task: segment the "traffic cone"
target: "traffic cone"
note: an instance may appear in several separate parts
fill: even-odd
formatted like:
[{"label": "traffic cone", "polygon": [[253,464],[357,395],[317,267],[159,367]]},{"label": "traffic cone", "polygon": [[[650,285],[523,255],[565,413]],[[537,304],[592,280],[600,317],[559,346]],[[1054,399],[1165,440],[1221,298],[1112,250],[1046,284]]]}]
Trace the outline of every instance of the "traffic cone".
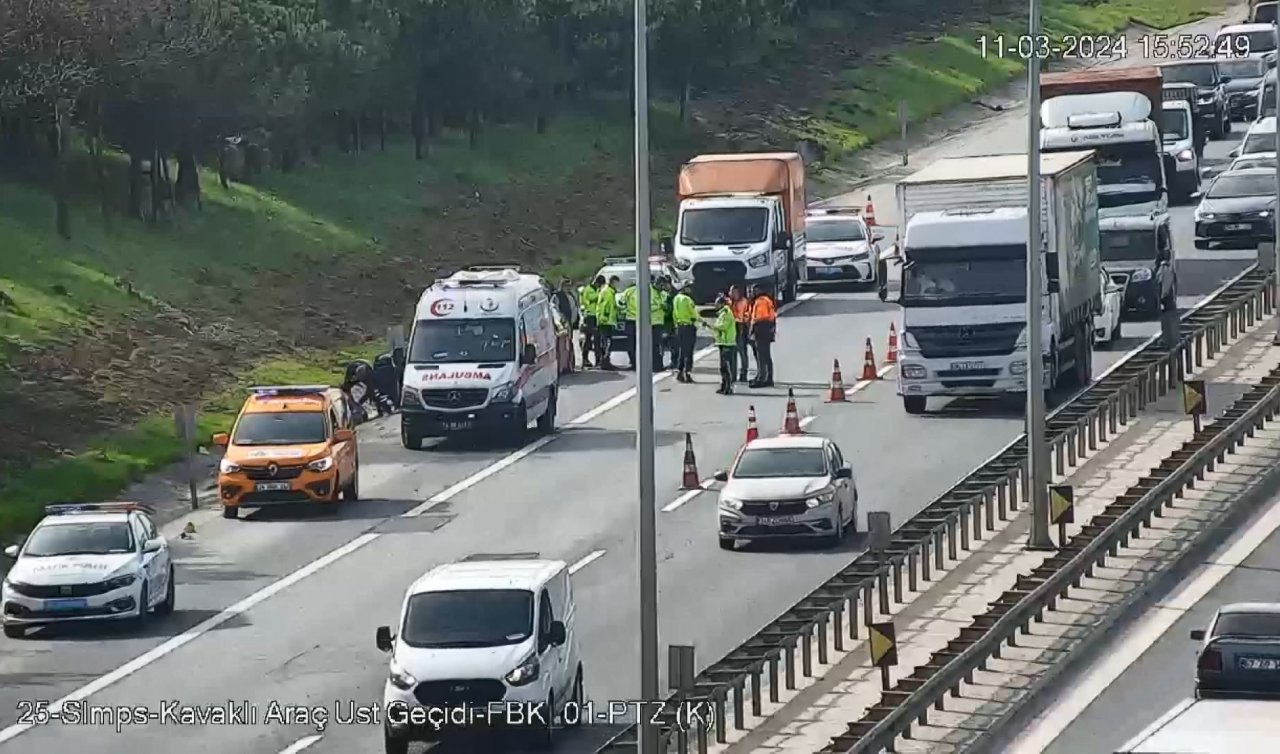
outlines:
[{"label": "traffic cone", "polygon": [[867,337],[866,342],[866,347],[864,359],[864,365],[861,380],[866,381],[873,381],[879,379],[878,372],[873,350],[871,339]]},{"label": "traffic cone", "polygon": [[746,433],[746,438],[745,442],[749,443],[759,438],[759,433],[756,414],[754,406],[749,406],[748,423]]},{"label": "traffic cone", "polygon": [[869,227],[873,227],[877,225],[874,207],[871,195],[868,194],[863,216],[866,223]]},{"label": "traffic cone", "polygon": [[897,363],[898,359],[898,337],[895,325],[891,322],[890,327],[888,345],[888,352],[886,358],[886,364],[892,364]]},{"label": "traffic cone", "polygon": [[793,435],[798,435],[803,433],[800,425],[800,421],[794,397],[793,389],[788,388],[788,398],[784,420],[784,426],[782,434]]},{"label": "traffic cone", "polygon": [[833,363],[833,371],[827,403],[846,402],[847,398],[839,363],[837,358]]},{"label": "traffic cone", "polygon": [[702,489],[701,480],[696,467],[696,461],[690,433],[686,433],[686,440],[683,464],[683,468],[681,490],[687,490]]}]

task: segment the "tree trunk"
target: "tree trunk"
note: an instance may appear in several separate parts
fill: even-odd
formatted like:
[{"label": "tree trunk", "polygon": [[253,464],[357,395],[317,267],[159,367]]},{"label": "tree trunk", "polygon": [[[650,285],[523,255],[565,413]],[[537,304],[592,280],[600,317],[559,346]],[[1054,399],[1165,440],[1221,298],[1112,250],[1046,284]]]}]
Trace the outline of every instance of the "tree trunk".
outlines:
[{"label": "tree trunk", "polygon": [[415,159],[420,160],[424,158],[427,152],[425,115],[420,100],[415,99],[410,118],[410,124],[414,145]]},{"label": "tree trunk", "polygon": [[473,149],[478,147],[481,127],[481,117],[479,107],[472,105],[469,111],[467,122],[468,139],[469,147]]},{"label": "tree trunk", "polygon": [[178,165],[178,173],[175,192],[177,203],[185,208],[189,208],[194,203],[198,209],[202,209],[202,198],[197,165],[193,146],[189,136],[184,136],[180,143],[176,158]]},{"label": "tree trunk", "polygon": [[227,161],[229,156],[228,151],[230,146],[224,137],[220,137],[218,143],[218,170],[219,182],[222,189],[229,190],[228,166]]},{"label": "tree trunk", "polygon": [[690,106],[691,94],[690,73],[686,70],[683,76],[683,83],[680,90],[679,111],[679,117],[681,125],[687,127],[691,119],[691,110]]},{"label": "tree trunk", "polygon": [[387,119],[385,109],[379,107],[378,114],[378,125],[379,147],[381,152],[386,152],[387,126]]},{"label": "tree trunk", "polygon": [[357,113],[351,120],[351,135],[353,146],[353,151],[357,154],[363,153],[365,149],[365,136],[363,126],[363,113]]},{"label": "tree trunk", "polygon": [[130,159],[129,168],[129,202],[128,209],[130,217],[140,220],[146,220],[146,211],[148,202],[146,200],[146,169],[145,160],[132,148],[129,154]]},{"label": "tree trunk", "polygon": [[93,104],[92,113],[91,135],[89,144],[92,169],[93,169],[103,222],[109,227],[111,222],[110,201],[105,164],[103,158],[104,143],[103,126],[103,111],[102,104],[100,99]]},{"label": "tree trunk", "polygon": [[69,201],[69,176],[68,176],[70,141],[69,113],[70,103],[60,102],[55,105],[53,133],[54,159],[54,188],[56,208],[56,228],[59,236],[69,240],[71,236],[71,223]]}]

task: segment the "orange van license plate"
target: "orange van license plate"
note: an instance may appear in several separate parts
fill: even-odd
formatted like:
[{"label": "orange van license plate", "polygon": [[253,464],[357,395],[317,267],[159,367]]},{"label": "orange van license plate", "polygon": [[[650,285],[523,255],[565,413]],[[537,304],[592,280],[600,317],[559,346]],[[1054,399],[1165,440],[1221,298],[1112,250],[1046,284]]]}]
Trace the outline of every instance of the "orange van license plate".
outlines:
[{"label": "orange van license plate", "polygon": [[275,491],[287,491],[291,489],[291,484],[288,482],[264,482],[255,484],[255,490],[260,492]]}]

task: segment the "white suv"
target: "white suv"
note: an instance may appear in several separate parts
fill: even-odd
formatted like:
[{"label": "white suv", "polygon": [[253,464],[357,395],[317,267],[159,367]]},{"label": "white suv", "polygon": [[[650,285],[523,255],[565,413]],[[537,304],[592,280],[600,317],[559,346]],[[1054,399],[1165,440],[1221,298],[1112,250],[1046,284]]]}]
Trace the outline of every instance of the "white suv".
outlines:
[{"label": "white suv", "polygon": [[131,503],[47,505],[45,517],[21,544],[6,548],[3,555],[15,561],[0,588],[0,609],[3,615],[3,633],[10,638],[22,638],[28,628],[63,622],[109,619],[145,620],[149,613],[166,614],[172,612],[175,602],[174,570],[167,542],[158,532],[145,507]]},{"label": "white suv", "polygon": [[468,725],[519,725],[521,731],[530,733],[537,748],[550,749],[558,717],[565,726],[577,725],[584,700],[583,668],[574,627],[575,610],[567,563],[520,557],[478,556],[435,568],[410,585],[403,601],[396,630],[384,625],[376,630],[376,647],[390,655],[389,673],[384,690],[384,733],[386,754],[405,754],[411,741],[433,741]]}]

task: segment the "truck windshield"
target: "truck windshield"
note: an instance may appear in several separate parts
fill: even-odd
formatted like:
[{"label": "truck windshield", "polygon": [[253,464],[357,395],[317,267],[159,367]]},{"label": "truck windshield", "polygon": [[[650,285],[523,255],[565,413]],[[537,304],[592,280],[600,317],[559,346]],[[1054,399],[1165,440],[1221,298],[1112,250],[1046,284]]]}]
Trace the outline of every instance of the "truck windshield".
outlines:
[{"label": "truck windshield", "polygon": [[1134,261],[1154,259],[1156,254],[1155,232],[1148,230],[1107,230],[1100,233],[1100,253],[1103,261]]},{"label": "truck windshield", "polygon": [[1097,171],[1100,184],[1107,185],[1115,184],[1160,183],[1161,173],[1161,165],[1159,157],[1149,142],[1132,142],[1102,146],[1097,149]]},{"label": "truck windshield", "polygon": [[1186,110],[1172,109],[1164,109],[1161,114],[1161,129],[1163,141],[1167,143],[1180,141],[1188,138],[1190,131],[1190,123],[1189,114]]},{"label": "truck windshield", "polygon": [[504,318],[487,319],[419,320],[413,329],[407,361],[414,364],[463,363],[474,362],[512,362],[515,356],[513,320]]},{"label": "truck windshield", "polygon": [[947,306],[1016,303],[1026,300],[1026,274],[1025,245],[989,247],[954,247],[924,251],[907,248],[907,255],[910,261],[903,272],[902,306]]},{"label": "truck windshield", "polygon": [[1174,64],[1161,66],[1164,83],[1189,83],[1204,87],[1213,86],[1216,82],[1218,77],[1214,63],[1206,62],[1204,63],[1196,63]]},{"label": "truck windshield", "polygon": [[680,243],[687,246],[714,245],[736,245],[758,243],[766,239],[769,211],[764,207],[716,207],[712,208],[690,209],[681,214]]}]

